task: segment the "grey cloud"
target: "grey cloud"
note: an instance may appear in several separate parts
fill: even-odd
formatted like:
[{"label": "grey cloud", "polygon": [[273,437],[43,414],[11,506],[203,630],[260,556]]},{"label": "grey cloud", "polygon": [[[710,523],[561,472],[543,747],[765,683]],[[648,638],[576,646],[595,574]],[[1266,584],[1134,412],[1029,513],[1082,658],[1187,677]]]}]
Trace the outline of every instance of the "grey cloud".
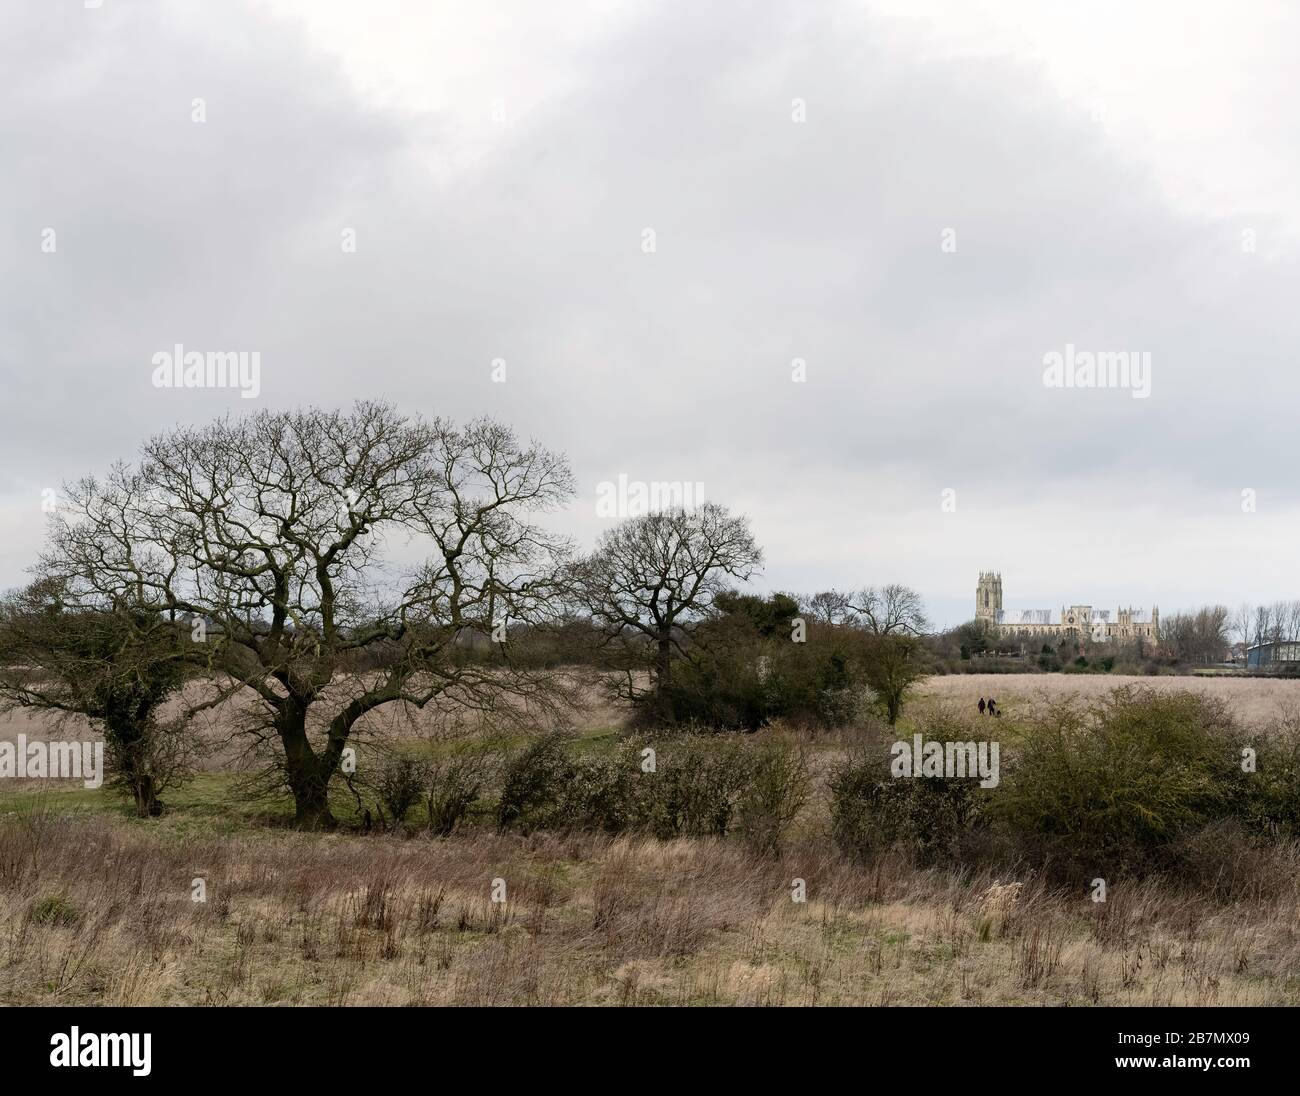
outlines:
[{"label": "grey cloud", "polygon": [[[586,494],[568,519],[580,538],[595,537],[594,484],[618,476],[705,481],[711,497],[748,509],[769,549],[768,584],[799,587],[900,577],[957,611],[977,569],[1038,554],[1104,549],[1102,529],[1136,511],[1205,520],[1240,487],[1247,453],[1252,486],[1287,499],[1289,422],[1300,386],[1288,352],[1295,345],[1294,258],[1242,255],[1238,224],[1177,215],[1144,169],[1119,157],[1079,104],[1059,100],[1030,67],[1000,57],[942,63],[915,56],[888,24],[783,6],[661,4],[582,55],[575,90],[534,110],[469,166],[433,173],[429,164],[456,161],[439,118],[381,109],[359,98],[332,59],[311,53],[302,34],[249,8],[109,5],[92,15],[74,7],[29,8],[0,49],[0,140],[11,162],[0,182],[4,405],[0,443],[6,546],[0,550],[0,586],[14,583],[39,540],[31,514],[39,487],[105,465],[166,424],[248,409],[235,392],[157,391],[149,383],[151,353],[172,345],[262,352],[262,404],[335,403],[382,395],[423,413],[496,414],[571,454]],[[1151,351],[1154,396],[1044,389],[1042,357],[1070,342],[1081,348]],[[998,512],[999,521],[959,528],[936,524],[939,489],[958,487],[962,515]],[[1079,529],[1044,528],[1043,513],[1078,498]],[[1156,543],[1135,586],[1163,581]],[[40,254],[42,226],[59,230],[58,254]],[[789,382],[794,357],[808,360],[808,384]],[[190,122],[191,98],[207,99],[207,124]],[[491,359],[507,360],[508,383],[490,383]],[[357,254],[340,252],[342,228],[357,229]],[[642,228],[657,231],[657,253],[640,252]],[[957,254],[940,251],[944,228],[957,230]],[[792,98],[807,101],[807,122],[790,121]],[[1192,545],[1178,567],[1205,569]],[[910,542],[934,544],[922,562]]]}]

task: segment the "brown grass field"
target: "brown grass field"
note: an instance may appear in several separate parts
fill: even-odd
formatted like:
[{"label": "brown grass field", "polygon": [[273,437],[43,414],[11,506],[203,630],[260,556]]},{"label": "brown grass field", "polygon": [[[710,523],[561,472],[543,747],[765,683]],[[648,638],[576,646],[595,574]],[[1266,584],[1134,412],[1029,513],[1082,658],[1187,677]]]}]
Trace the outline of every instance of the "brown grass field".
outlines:
[{"label": "brown grass field", "polygon": [[1084,699],[1100,697],[1118,687],[1133,685],[1164,691],[1193,691],[1220,698],[1229,704],[1236,718],[1245,726],[1263,725],[1288,709],[1300,709],[1300,681],[1238,676],[1140,676],[1097,674],[1030,674],[949,675],[929,678],[918,686],[916,699],[925,702],[950,705],[962,711],[976,712],[979,698],[994,697],[1007,716],[1014,716],[1044,702],[1073,695]]},{"label": "brown grass field", "polygon": [[[847,866],[819,842],[763,859],[728,841],[545,836],[531,839],[482,834],[443,840],[280,834],[187,835],[182,821],[149,830],[119,818],[58,816],[38,811],[0,825],[0,1001],[9,1004],[842,1004],[1270,1005],[1300,1003],[1300,909],[1295,896],[1237,904],[1166,892],[1154,883],[1115,887],[1105,906],[1043,890],[1032,881],[1008,893],[987,877],[924,872],[888,862],[869,872]],[[493,879],[506,880],[506,903],[489,902]],[[791,901],[791,879],[806,880],[808,901]],[[207,902],[191,901],[194,878],[207,881]]]},{"label": "brown grass field", "polygon": [[[1271,881],[1246,897],[1230,898],[1155,878],[1115,882],[1104,905],[1045,885],[1029,864],[1017,873],[922,869],[890,856],[867,868],[842,859],[828,837],[824,808],[815,799],[780,856],[755,854],[741,840],[499,834],[485,819],[448,839],[410,834],[299,834],[283,828],[286,805],[235,799],[232,774],[209,770],[174,794],[162,819],[136,820],[112,793],[32,781],[0,795],[0,1004],[433,1004],[1300,1005],[1300,862],[1290,847],[1250,869]],[[1008,718],[1051,695],[1098,694],[1126,681],[1222,693],[1246,723],[1264,723],[1300,695],[1300,684],[1256,680],[989,675],[930,679],[911,703],[913,717],[934,705],[965,710],[980,696],[996,695]],[[854,737],[847,729],[809,740],[818,772]],[[596,743],[615,737],[618,712],[595,707],[580,729]],[[0,725],[3,737],[41,732],[39,723],[10,715]],[[505,881],[505,902],[490,901],[495,881]],[[805,881],[806,902],[791,897],[796,879]],[[206,901],[194,902],[195,880],[203,880]]]}]

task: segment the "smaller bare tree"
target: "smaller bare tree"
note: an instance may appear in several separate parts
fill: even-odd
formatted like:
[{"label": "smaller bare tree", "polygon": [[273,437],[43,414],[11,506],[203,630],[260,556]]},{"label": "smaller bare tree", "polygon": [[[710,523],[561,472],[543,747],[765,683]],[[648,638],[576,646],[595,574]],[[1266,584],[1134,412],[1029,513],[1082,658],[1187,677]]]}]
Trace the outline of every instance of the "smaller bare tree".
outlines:
[{"label": "smaller bare tree", "polygon": [[1232,615],[1231,626],[1232,632],[1240,638],[1244,658],[1252,643],[1256,625],[1256,608],[1250,604],[1243,602]]},{"label": "smaller bare tree", "polygon": [[[686,639],[711,608],[715,597],[726,589],[728,578],[746,582],[759,568],[763,558],[744,517],[733,515],[718,504],[708,503],[692,511],[680,508],[651,513],[628,520],[601,536],[596,551],[576,568],[574,586],[592,619],[604,632],[606,643],[618,645],[625,658],[625,695],[634,700],[654,699],[661,707],[671,683],[674,658],[688,656]],[[637,687],[636,670],[650,670],[653,686],[648,692]]]},{"label": "smaller bare tree", "polygon": [[849,599],[849,608],[857,617],[863,627],[873,635],[920,635],[928,630],[929,622],[925,614],[921,595],[914,590],[901,584],[890,584],[880,587],[867,587]]},{"label": "smaller bare tree", "polygon": [[846,593],[832,589],[819,592],[804,600],[801,607],[813,620],[829,625],[842,625],[850,623],[853,617],[851,605],[852,597]]}]

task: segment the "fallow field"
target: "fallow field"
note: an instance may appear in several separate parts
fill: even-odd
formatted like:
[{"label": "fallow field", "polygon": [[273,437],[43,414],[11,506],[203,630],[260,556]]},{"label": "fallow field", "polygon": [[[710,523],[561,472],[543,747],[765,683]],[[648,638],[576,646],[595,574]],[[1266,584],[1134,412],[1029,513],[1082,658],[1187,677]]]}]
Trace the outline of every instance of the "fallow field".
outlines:
[{"label": "fallow field", "polygon": [[[924,864],[894,851],[865,861],[844,857],[832,841],[826,778],[866,732],[847,726],[821,734],[773,727],[748,739],[792,741],[808,760],[812,786],[778,851],[757,849],[737,835],[661,839],[641,833],[501,832],[486,794],[451,836],[433,836],[416,810],[406,825],[366,831],[344,791],[337,795],[338,833],[291,832],[287,800],[244,798],[240,774],[219,763],[168,795],[163,817],[140,821],[112,792],[32,780],[0,793],[0,1004],[833,1004],[1300,1005],[1300,859],[1293,844],[1237,846],[1230,867],[1192,881],[1157,874],[1116,877],[1103,904],[1090,900],[1085,880],[1067,886],[1030,860],[995,870],[979,864]],[[978,736],[992,724],[973,713],[979,696],[997,697],[1008,732],[1054,698],[1099,696],[1121,684],[1203,692],[1227,699],[1243,725],[1260,734],[1300,696],[1297,684],[1245,679],[1128,679],[1080,675],[934,677],[920,685],[895,733],[902,739],[943,715]],[[573,749],[597,757],[639,740],[614,708],[593,705],[581,719]],[[4,738],[41,732],[40,724],[11,714],[0,726]],[[418,725],[396,722],[370,731],[420,737]]]}]

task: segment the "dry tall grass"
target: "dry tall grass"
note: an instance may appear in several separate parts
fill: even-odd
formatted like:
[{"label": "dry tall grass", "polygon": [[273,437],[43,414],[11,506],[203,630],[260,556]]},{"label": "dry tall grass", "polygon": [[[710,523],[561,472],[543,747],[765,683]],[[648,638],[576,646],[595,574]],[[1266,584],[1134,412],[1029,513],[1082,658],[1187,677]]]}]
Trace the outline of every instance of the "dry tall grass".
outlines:
[{"label": "dry tall grass", "polygon": [[[1155,881],[1112,886],[1106,904],[1047,890],[1031,875],[1016,879],[919,871],[891,859],[863,869],[836,858],[824,842],[793,848],[779,858],[757,857],[736,842],[544,835],[523,838],[482,833],[442,840],[265,833],[202,838],[114,818],[59,816],[40,811],[0,818],[0,1002],[7,1004],[774,1004],[1300,1004],[1300,894],[1294,884],[1277,898],[1236,905],[1167,890]],[[505,880],[506,903],[490,902],[493,879]],[[191,901],[195,878],[206,880],[206,903]],[[794,879],[806,881],[807,902],[792,901]]]},{"label": "dry tall grass", "polygon": [[[1300,859],[1289,845],[1254,851],[1235,866],[1262,886],[1113,881],[1103,904],[1048,888],[1034,871],[921,870],[891,856],[863,867],[841,859],[827,835],[824,797],[815,797],[781,855],[755,855],[743,841],[548,834],[501,835],[480,826],[448,838],[297,834],[226,816],[220,799],[146,823],[102,814],[62,814],[30,806],[21,790],[0,813],[0,1003],[211,1004],[1300,1004]],[[941,707],[982,728],[973,708],[979,696],[996,695],[1010,724],[1052,695],[1096,696],[1126,682],[1226,696],[1242,723],[1266,725],[1300,696],[1300,683],[1221,679],[1123,679],[1107,676],[990,675],[937,678],[923,685],[904,722]],[[810,764],[817,779],[863,732],[850,728],[813,736]],[[0,721],[0,737],[39,733],[39,722],[14,712]],[[504,880],[507,902],[489,901],[496,879]],[[205,880],[206,902],[192,902],[193,880]],[[589,717],[608,728],[619,716],[610,709]],[[807,902],[791,900],[796,879],[806,881]]]}]

